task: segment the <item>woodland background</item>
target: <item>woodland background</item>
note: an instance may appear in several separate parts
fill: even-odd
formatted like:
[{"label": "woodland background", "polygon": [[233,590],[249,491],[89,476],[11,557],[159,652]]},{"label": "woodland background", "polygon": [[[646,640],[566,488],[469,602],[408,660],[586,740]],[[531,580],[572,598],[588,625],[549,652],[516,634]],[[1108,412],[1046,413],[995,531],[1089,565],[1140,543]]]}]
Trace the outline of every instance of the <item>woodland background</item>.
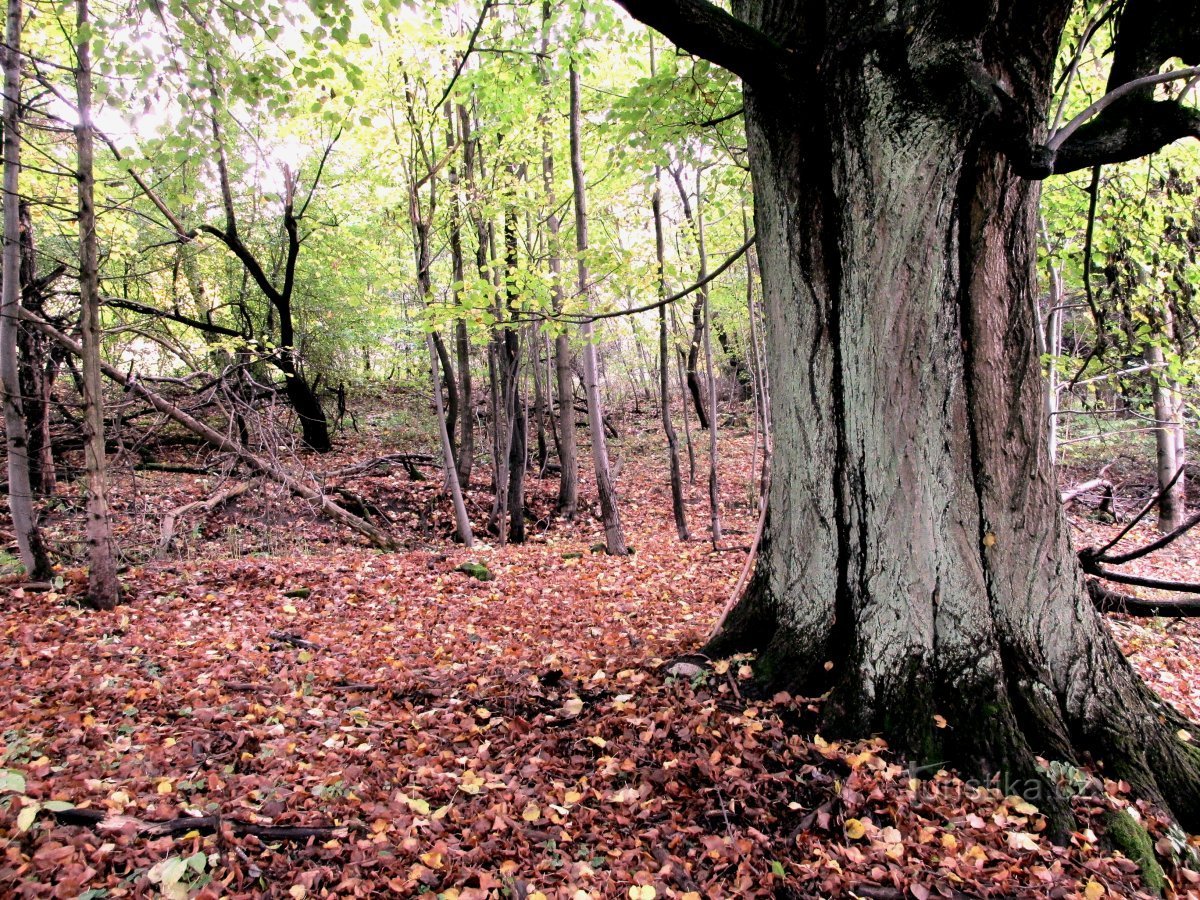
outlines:
[{"label": "woodland background", "polygon": [[[4,280],[31,318],[7,302],[2,344],[21,403],[28,491],[9,475],[3,650],[6,686],[0,712],[0,883],[15,896],[205,895],[674,896],[1098,896],[1197,890],[1196,842],[1098,772],[1058,772],[1087,828],[1056,848],[1022,786],[966,784],[945,771],[912,771],[878,740],[843,746],[814,733],[819,699],[756,691],[752,657],[716,661],[693,655],[743,581],[756,543],[770,463],[770,386],[760,363],[763,328],[738,83],[727,72],[678,52],[605,3],[102,3],[9,3],[8,74],[22,86],[5,119],[6,138],[20,143],[19,196]],[[1079,547],[1102,545],[1130,526],[1121,550],[1180,532],[1162,551],[1128,558],[1115,574],[1144,605],[1109,617],[1124,650],[1157,690],[1196,720],[1200,636],[1176,594],[1199,583],[1186,451],[1197,436],[1200,147],[1189,141],[1143,160],[1045,183],[1040,306],[1050,442]],[[1102,95],[1111,7],[1088,3],[1073,20],[1061,66],[1059,123]],[[82,185],[94,192],[96,272],[81,247]],[[21,497],[46,556],[23,561]],[[1131,840],[1115,834],[1129,809],[1148,827]],[[1173,96],[1196,89],[1196,79],[1163,85]],[[79,152],[94,131],[94,160]]]}]

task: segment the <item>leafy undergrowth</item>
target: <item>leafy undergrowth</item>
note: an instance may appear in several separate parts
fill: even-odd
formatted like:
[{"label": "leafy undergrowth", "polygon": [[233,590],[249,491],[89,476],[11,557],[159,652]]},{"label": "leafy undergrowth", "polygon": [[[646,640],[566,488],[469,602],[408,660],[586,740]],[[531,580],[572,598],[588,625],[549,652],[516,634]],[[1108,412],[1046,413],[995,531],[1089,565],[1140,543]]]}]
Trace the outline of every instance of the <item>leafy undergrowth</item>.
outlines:
[{"label": "leafy undergrowth", "polygon": [[[413,549],[388,555],[357,546],[308,514],[288,509],[273,540],[289,552],[261,557],[263,500],[249,497],[197,529],[164,560],[150,559],[156,522],[171,505],[205,495],[214,485],[167,475],[144,476],[136,497],[126,497],[126,546],[143,544],[146,560],[123,575],[130,603],[109,614],[75,608],[81,573],[71,570],[55,592],[14,591],[3,616],[0,803],[0,892],[7,896],[255,896],[634,897],[1073,897],[1138,896],[1138,867],[1103,844],[1105,813],[1132,805],[1126,787],[1059,765],[1053,773],[1072,794],[1083,827],[1061,848],[1041,836],[1047,825],[1031,799],[963,782],[944,772],[912,772],[879,741],[831,744],[814,732],[817,700],[755,692],[752,659],[677,661],[702,641],[737,579],[754,526],[744,477],[726,483],[726,549],[675,540],[659,466],[629,467],[621,478],[625,524],[636,555],[620,559],[593,552],[598,524],[537,523],[526,546],[465,549],[443,541],[450,517],[433,484],[378,470],[341,482],[390,515]],[[1196,628],[1171,629],[1170,646],[1152,626],[1121,624],[1122,637],[1153,684],[1195,714],[1186,679],[1200,654]],[[221,816],[215,826],[155,838],[144,828],[184,816]],[[246,834],[246,824],[334,829],[306,840]],[[748,438],[726,448],[728,470],[749,473]],[[1164,852],[1173,840],[1151,811],[1134,807]],[[106,816],[88,826],[59,823],[68,805]],[[552,506],[552,480],[532,485],[534,515]],[[705,527],[702,477],[690,494],[693,529]],[[1200,877],[1177,866],[1167,872],[1184,892]],[[248,541],[241,558],[230,555],[233,528]],[[457,569],[468,562],[486,565],[490,581]]]}]

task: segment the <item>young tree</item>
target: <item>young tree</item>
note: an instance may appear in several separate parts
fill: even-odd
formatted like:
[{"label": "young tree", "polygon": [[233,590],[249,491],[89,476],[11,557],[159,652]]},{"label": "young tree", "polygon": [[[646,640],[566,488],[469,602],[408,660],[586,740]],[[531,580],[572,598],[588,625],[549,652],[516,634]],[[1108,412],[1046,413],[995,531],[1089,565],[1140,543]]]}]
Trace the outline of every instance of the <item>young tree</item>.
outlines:
[{"label": "young tree", "polygon": [[107,500],[101,346],[98,250],[94,196],[94,133],[92,122],[91,20],[88,0],[77,0],[76,79],[78,122],[76,133],[78,147],[79,253],[80,319],[83,371],[85,465],[87,478],[85,535],[90,557],[87,596],[89,602],[98,609],[111,609],[119,603],[121,597]]},{"label": "young tree", "polygon": [[21,253],[19,180],[21,136],[19,126],[22,8],[21,0],[9,0],[7,5],[6,48],[4,53],[3,150],[3,202],[4,218],[3,279],[0,304],[0,392],[6,428],[8,471],[8,501],[22,563],[31,578],[42,579],[50,574],[51,566],[37,523],[30,476],[29,449],[17,354],[19,322]]},{"label": "young tree", "polygon": [[[606,437],[604,430],[604,415],[599,389],[593,327],[591,319],[585,319],[581,328],[584,344],[582,354],[587,407],[597,490],[605,532],[606,551],[610,555],[624,555],[628,553],[620,517],[615,488],[610,471]],[[589,279],[586,255],[588,248],[588,227],[586,197],[581,150],[581,122],[579,74],[573,64],[569,70],[571,167],[575,206],[578,288],[580,295],[587,295]]]},{"label": "young tree", "polygon": [[[1036,754],[1074,761],[1089,753],[1189,826],[1200,825],[1200,752],[1179,734],[1183,721],[1138,679],[1092,606],[1069,542],[1044,441],[1034,294],[1034,245],[1040,177],[1138,156],[1200,130],[1200,116],[1170,100],[1155,100],[1153,83],[1127,87],[1084,125],[1073,122],[1047,141],[1044,127],[1059,39],[1071,0],[965,7],[948,4],[811,3],[735,0],[733,15],[704,0],[618,0],[628,11],[687,49],[742,76],[766,310],[776,463],[770,489],[771,516],[755,579],[715,643],[722,650],[758,647],[760,672],[807,694],[830,692],[825,711],[832,728],[885,735],[894,747],[925,760],[954,760],[966,769],[1033,775]],[[1200,63],[1200,7],[1177,0],[1128,0],[1119,15],[1109,90],[1153,74],[1173,56]]]}]

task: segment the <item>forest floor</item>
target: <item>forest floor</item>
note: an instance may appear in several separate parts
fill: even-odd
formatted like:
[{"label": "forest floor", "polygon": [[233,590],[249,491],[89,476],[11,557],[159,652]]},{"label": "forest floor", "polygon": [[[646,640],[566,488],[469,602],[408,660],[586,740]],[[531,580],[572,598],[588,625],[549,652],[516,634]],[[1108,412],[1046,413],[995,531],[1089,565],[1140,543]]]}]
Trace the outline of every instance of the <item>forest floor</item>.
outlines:
[{"label": "forest floor", "polygon": [[[1049,842],[1037,803],[936,770],[913,771],[878,739],[849,744],[824,740],[814,729],[819,700],[755,690],[752,658],[710,661],[672,676],[671,662],[702,644],[739,578],[755,529],[751,434],[734,430],[721,449],[724,539],[716,552],[709,543],[705,453],[687,490],[692,542],[675,537],[658,430],[646,422],[615,441],[623,521],[635,555],[617,559],[592,550],[603,536],[590,505],[575,525],[552,519],[557,480],[530,477],[530,540],[522,546],[457,547],[434,469],[415,482],[398,462],[324,480],[353,491],[389,516],[406,549],[394,554],[374,551],[261,482],[224,508],[185,519],[165,556],[154,555],[167,511],[234,485],[234,478],[115,468],[114,518],[125,560],[126,605],[100,614],[78,607],[83,568],[66,568],[50,590],[24,590],[7,577],[0,650],[0,895],[18,897],[355,896],[542,897],[1069,897],[1143,896],[1138,866],[1104,841],[1106,812],[1130,806],[1149,826],[1174,891],[1200,892],[1200,873],[1168,857],[1186,839],[1129,796],[1128,785],[1067,770],[1081,827],[1063,848]],[[1200,627],[1192,621],[1112,618],[1114,634],[1153,687],[1200,721]],[[393,452],[394,424],[375,416],[333,454],[304,461],[322,473],[342,471]],[[1200,581],[1195,537],[1139,567]],[[1128,514],[1150,481],[1146,467],[1117,471],[1119,511]],[[50,537],[67,548],[81,515],[65,486]],[[1075,505],[1078,547],[1113,532]],[[489,496],[473,490],[468,498],[477,526],[486,518]],[[483,581],[455,569],[467,561],[486,564],[493,580]],[[1152,533],[1144,524],[1128,540],[1138,544]],[[196,464],[194,447],[170,461]]]}]

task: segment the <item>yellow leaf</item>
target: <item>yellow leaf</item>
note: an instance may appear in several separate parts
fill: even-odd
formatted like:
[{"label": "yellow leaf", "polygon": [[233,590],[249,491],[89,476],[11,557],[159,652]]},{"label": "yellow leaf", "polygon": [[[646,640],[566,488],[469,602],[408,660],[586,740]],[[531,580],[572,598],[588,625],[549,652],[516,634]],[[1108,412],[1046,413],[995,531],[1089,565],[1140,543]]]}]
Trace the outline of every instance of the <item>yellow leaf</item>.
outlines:
[{"label": "yellow leaf", "polygon": [[997,542],[997,536],[993,533],[989,532],[984,535],[982,541],[984,548],[992,548]]},{"label": "yellow leaf", "polygon": [[1184,729],[1177,730],[1177,735],[1181,741],[1186,742],[1191,742],[1192,738],[1192,734],[1188,730]]},{"label": "yellow leaf", "polygon": [[405,803],[411,811],[419,815],[426,816],[430,814],[430,807],[428,801],[422,798],[411,798],[403,794],[399,794],[397,799]]},{"label": "yellow leaf", "polygon": [[578,716],[582,710],[584,705],[583,701],[577,697],[572,697],[563,704],[562,710],[566,715],[571,717]]},{"label": "yellow leaf", "polygon": [[651,885],[634,885],[629,888],[628,895],[632,900],[655,900],[657,893],[656,889]]},{"label": "yellow leaf", "polygon": [[1108,894],[1106,888],[1095,880],[1090,880],[1087,884],[1084,891],[1084,897],[1088,900],[1100,900]]},{"label": "yellow leaf", "polygon": [[862,838],[866,832],[866,828],[862,821],[856,818],[850,818],[845,823],[845,833],[848,838],[852,840],[856,840]]},{"label": "yellow leaf", "polygon": [[540,891],[535,891],[526,895],[527,900],[548,900],[547,895]]},{"label": "yellow leaf", "polygon": [[300,884],[293,884],[288,890],[288,894],[296,900],[303,900],[305,897],[307,892],[305,887]]},{"label": "yellow leaf", "polygon": [[729,660],[718,660],[713,666],[714,673],[718,675],[723,675],[728,672],[730,665]]},{"label": "yellow leaf", "polygon": [[1037,842],[1030,834],[1022,832],[1010,832],[1008,836],[1007,842],[1010,849],[1016,850],[1035,851],[1039,849]]},{"label": "yellow leaf", "polygon": [[541,817],[541,810],[536,804],[530,803],[524,809],[522,813],[522,819],[527,822],[533,822]]},{"label": "yellow leaf", "polygon": [[948,722],[943,716],[939,715],[935,715],[933,718],[935,726],[940,729],[944,729],[948,726]]},{"label": "yellow leaf", "polygon": [[1030,816],[1038,813],[1038,808],[1032,804],[1027,802],[1020,802],[1013,807],[1014,811],[1022,815]]},{"label": "yellow leaf", "polygon": [[438,851],[431,851],[420,855],[420,859],[423,864],[429,868],[434,870],[442,868],[444,864],[443,854]]},{"label": "yellow leaf", "polygon": [[574,790],[568,790],[564,796],[564,803],[569,804],[574,804],[579,802],[583,799],[583,795],[581,792]]},{"label": "yellow leaf", "polygon": [[169,794],[173,792],[173,783],[169,780],[161,780],[158,784],[156,789],[158,794],[163,795]]},{"label": "yellow leaf", "polygon": [[[284,613],[291,615],[296,615],[298,612],[297,608],[293,605],[289,604],[285,604],[282,608]],[[302,887],[301,885],[296,887]]]},{"label": "yellow leaf", "polygon": [[482,706],[475,709],[475,716],[481,719],[485,720],[491,718],[491,712],[486,708]]}]

